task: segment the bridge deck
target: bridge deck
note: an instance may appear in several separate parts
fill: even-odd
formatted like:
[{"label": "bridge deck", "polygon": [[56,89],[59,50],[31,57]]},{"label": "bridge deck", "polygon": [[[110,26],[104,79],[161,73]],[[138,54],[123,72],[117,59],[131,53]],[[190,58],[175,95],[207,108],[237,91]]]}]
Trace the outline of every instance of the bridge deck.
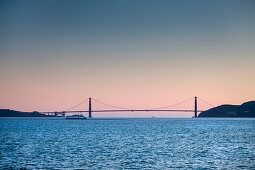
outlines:
[{"label": "bridge deck", "polygon": [[[165,110],[149,109],[135,109],[129,110],[122,109],[118,110],[93,110],[90,112],[153,112],[151,111],[160,112],[194,112],[194,110],[176,110],[178,109],[174,110],[173,109],[169,110],[170,109]],[[88,110],[78,110],[76,111],[69,111],[53,112],[40,112],[43,113],[64,113],[62,112],[69,113],[87,113],[90,111]],[[197,110],[197,112],[202,112],[202,110]]]}]

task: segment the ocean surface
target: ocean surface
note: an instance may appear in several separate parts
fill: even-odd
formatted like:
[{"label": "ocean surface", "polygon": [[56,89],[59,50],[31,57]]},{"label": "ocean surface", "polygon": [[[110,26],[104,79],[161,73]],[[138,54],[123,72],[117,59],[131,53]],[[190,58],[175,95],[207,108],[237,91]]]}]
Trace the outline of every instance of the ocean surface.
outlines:
[{"label": "ocean surface", "polygon": [[27,168],[31,169],[46,168],[50,169],[55,168],[108,169],[194,169],[206,168],[215,169],[255,169],[255,119],[243,119],[235,118],[231,119],[209,118],[199,118],[195,119],[189,118],[178,119],[172,118],[161,118],[127,119],[129,118],[78,120],[66,120],[62,118],[0,118],[0,169],[7,168]]}]

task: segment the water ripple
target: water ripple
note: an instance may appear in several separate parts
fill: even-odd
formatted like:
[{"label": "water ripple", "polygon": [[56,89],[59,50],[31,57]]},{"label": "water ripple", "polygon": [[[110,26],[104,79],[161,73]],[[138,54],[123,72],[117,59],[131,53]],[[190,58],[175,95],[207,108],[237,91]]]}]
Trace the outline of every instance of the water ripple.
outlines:
[{"label": "water ripple", "polygon": [[253,169],[255,165],[255,119],[102,119],[82,120],[72,121],[59,118],[0,118],[0,168],[17,168],[40,169],[65,168],[90,169],[164,169],[168,168],[181,169],[201,169],[205,168],[214,169]]}]

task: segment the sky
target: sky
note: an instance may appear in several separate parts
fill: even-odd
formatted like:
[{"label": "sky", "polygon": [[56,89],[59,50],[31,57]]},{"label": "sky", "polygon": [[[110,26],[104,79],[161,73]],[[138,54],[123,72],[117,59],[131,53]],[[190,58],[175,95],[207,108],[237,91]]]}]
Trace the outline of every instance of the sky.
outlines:
[{"label": "sky", "polygon": [[[114,105],[127,108],[135,108],[139,109],[161,107],[169,105],[197,96],[216,106],[223,104],[241,104],[255,99],[255,0],[193,0],[83,0],[1,0],[0,5],[0,108],[5,108],[24,111],[58,111],[65,110],[90,97]],[[159,117],[191,117],[194,113],[108,113],[102,114],[98,113],[94,116],[125,117],[143,117],[155,115]],[[184,109],[194,108],[194,102],[180,106]],[[104,106],[92,105],[94,109],[104,109]],[[78,107],[77,109],[87,109],[87,103]],[[199,109],[207,109],[202,103],[198,103]]]}]

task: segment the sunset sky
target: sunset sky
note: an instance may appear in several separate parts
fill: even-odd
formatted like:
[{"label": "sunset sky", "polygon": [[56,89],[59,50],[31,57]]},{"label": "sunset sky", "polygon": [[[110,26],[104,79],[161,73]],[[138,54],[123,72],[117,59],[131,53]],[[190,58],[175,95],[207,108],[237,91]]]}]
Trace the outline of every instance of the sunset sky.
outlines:
[{"label": "sunset sky", "polygon": [[[255,0],[196,0],[192,1],[186,0],[78,0],[71,1],[61,0],[0,0],[0,108],[6,108],[24,111],[59,111],[67,109],[89,97],[117,106],[140,109],[166,106],[197,96],[215,105],[228,104],[238,104],[255,99]],[[194,113],[148,113],[119,113],[95,114],[95,116],[134,117],[158,116],[175,117],[191,117]],[[195,107],[191,104],[182,105],[183,109],[189,109]],[[77,109],[88,109],[86,104]],[[96,108],[103,109],[99,104]]]}]

